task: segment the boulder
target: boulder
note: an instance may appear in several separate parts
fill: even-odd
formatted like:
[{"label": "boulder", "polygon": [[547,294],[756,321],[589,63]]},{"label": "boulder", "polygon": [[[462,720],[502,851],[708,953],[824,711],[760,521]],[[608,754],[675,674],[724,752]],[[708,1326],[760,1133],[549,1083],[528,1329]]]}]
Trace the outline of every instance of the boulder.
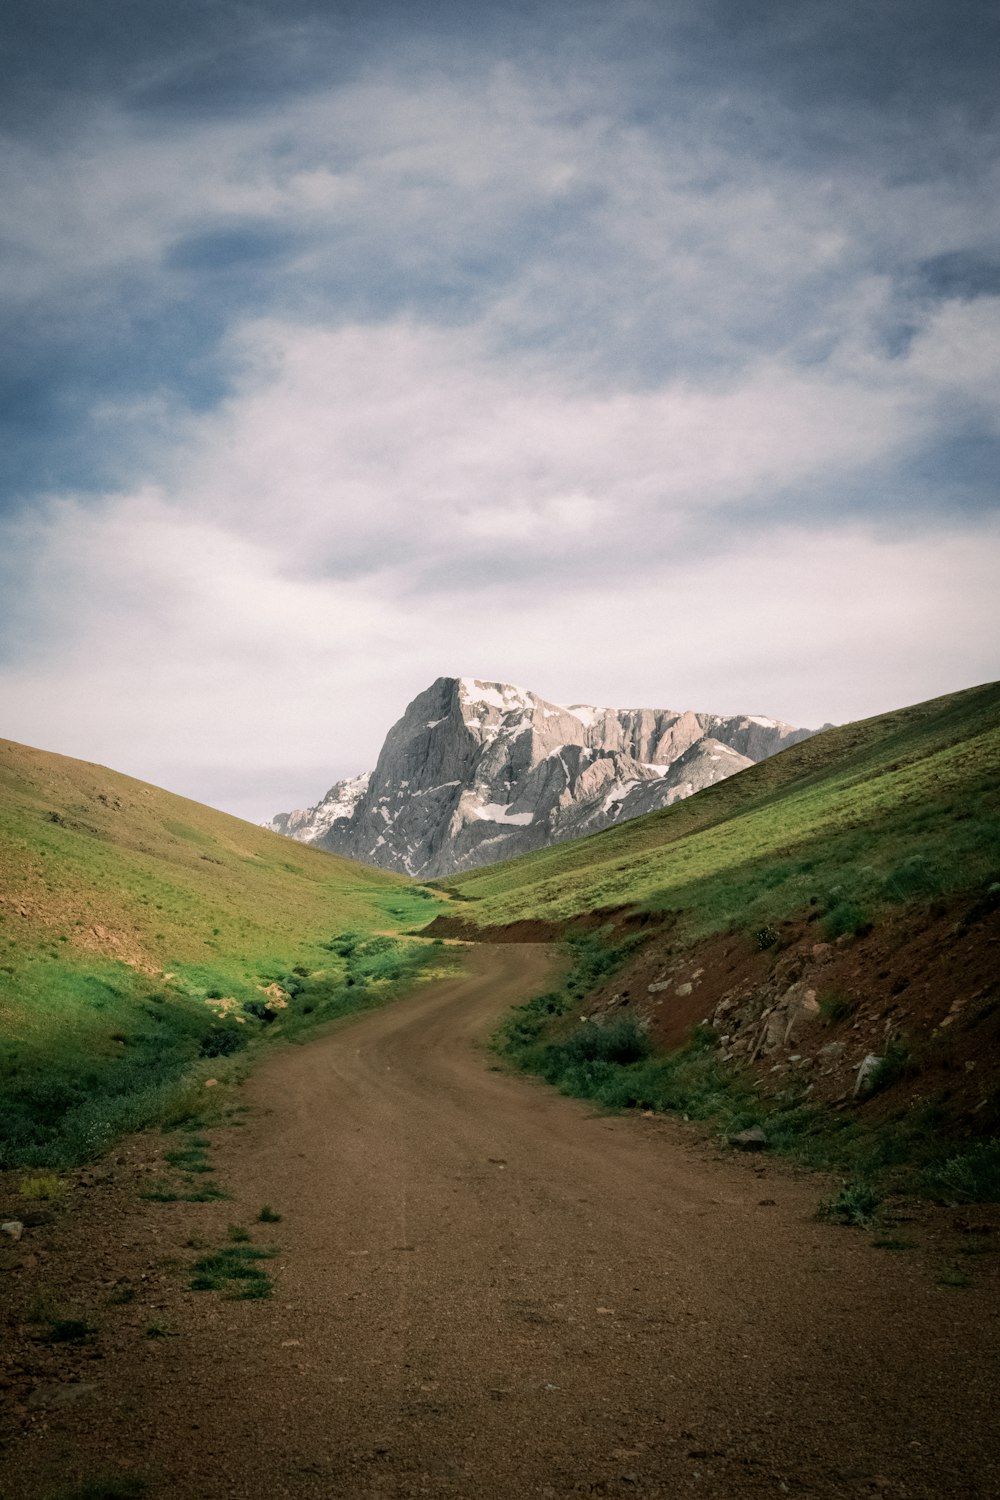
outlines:
[{"label": "boulder", "polygon": [[874,1090],[877,1080],[879,1070],[883,1061],[882,1057],[869,1052],[858,1066],[857,1074],[853,1091],[855,1099],[863,1099],[869,1096]]}]

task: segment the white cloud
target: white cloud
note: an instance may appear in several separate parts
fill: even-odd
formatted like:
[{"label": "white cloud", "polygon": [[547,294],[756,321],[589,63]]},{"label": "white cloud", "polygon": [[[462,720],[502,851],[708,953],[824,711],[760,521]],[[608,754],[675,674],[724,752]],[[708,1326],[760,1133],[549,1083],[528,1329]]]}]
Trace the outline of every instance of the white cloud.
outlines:
[{"label": "white cloud", "polygon": [[[839,498],[947,435],[956,410],[996,428],[1000,303],[922,306],[906,357],[888,358],[879,345],[899,264],[979,241],[993,209],[957,182],[886,182],[843,165],[823,171],[739,152],[706,115],[630,123],[600,67],[565,81],[503,67],[433,78],[386,71],[239,119],[206,118],[147,131],[115,112],[81,119],[77,141],[56,152],[20,147],[6,155],[5,230],[18,252],[8,291],[26,304],[42,296],[65,317],[122,318],[133,271],[150,279],[137,305],[161,305],[189,285],[168,255],[178,238],[251,222],[291,234],[290,256],[250,321],[230,321],[214,356],[231,381],[229,397],[205,416],[178,419],[171,390],[93,402],[106,448],[126,417],[153,413],[161,447],[146,454],[149,484],[91,502],[56,498],[7,537],[22,631],[37,637],[0,675],[6,734],[109,763],[261,818],[371,764],[387,726],[413,694],[442,672],[513,678],[555,699],[758,711],[808,723],[877,711],[995,674],[997,532],[984,522],[951,523],[931,504],[904,534],[873,492],[871,525],[835,517]],[[787,515],[797,494],[813,497],[794,527]],[[350,314],[337,277],[368,307]]]},{"label": "white cloud", "polygon": [[563,576],[530,586],[521,579],[409,598],[378,573],[348,583],[286,575],[272,550],[181,512],[151,494],[111,499],[97,512],[64,507],[34,546],[39,592],[58,593],[67,629],[48,654],[0,672],[6,734],[102,762],[256,818],[315,797],[336,777],[371,766],[386,730],[411,696],[440,674],[461,673],[518,680],[557,700],[755,711],[808,723],[858,716],[987,678],[996,670],[993,643],[1000,635],[995,583],[1000,547],[997,528],[897,541],[876,538],[867,528],[771,531],[700,559],[635,556],[631,584]]}]

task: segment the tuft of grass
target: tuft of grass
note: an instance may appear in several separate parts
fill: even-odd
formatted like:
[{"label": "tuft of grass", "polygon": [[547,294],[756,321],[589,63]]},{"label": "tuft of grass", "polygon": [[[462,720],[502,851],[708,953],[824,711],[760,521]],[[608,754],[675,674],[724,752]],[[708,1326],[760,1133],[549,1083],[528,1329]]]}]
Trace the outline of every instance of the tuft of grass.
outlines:
[{"label": "tuft of grass", "polygon": [[189,1191],[180,1190],[168,1184],[154,1184],[139,1193],[139,1197],[148,1201],[163,1202],[204,1202],[226,1200],[231,1196],[215,1184],[209,1183],[200,1188]]},{"label": "tuft of grass", "polygon": [[830,1025],[849,1018],[856,1012],[860,1004],[860,1000],[856,997],[839,990],[833,990],[821,996],[819,1000],[820,1016],[824,1023]]},{"label": "tuft of grass", "polygon": [[107,1299],[108,1305],[117,1306],[127,1305],[133,1302],[137,1295],[137,1289],[130,1283],[123,1283],[112,1290]]},{"label": "tuft of grass", "polygon": [[149,1339],[163,1339],[177,1336],[176,1330],[172,1329],[169,1325],[158,1321],[153,1321],[147,1325],[144,1331],[144,1336]]},{"label": "tuft of grass", "polygon": [[241,1226],[234,1224],[229,1224],[227,1233],[229,1240],[234,1243],[245,1243],[250,1242],[251,1238],[250,1231]]},{"label": "tuft of grass", "polygon": [[942,1267],[936,1279],[937,1285],[947,1288],[956,1289],[966,1289],[972,1284],[972,1278],[962,1267],[954,1265],[947,1265]]},{"label": "tuft of grass", "polygon": [[172,1166],[188,1174],[200,1174],[210,1172],[214,1169],[208,1160],[203,1148],[191,1146],[176,1149],[165,1153],[165,1160]]},{"label": "tuft of grass", "polygon": [[28,1176],[21,1179],[19,1190],[21,1197],[31,1200],[54,1201],[63,1195],[67,1186],[66,1181],[55,1174],[49,1173]]},{"label": "tuft of grass", "polygon": [[917,1242],[911,1239],[892,1237],[874,1239],[871,1244],[876,1248],[892,1251],[907,1251],[917,1248]]},{"label": "tuft of grass", "polygon": [[265,1204],[261,1208],[257,1216],[259,1222],[266,1223],[277,1223],[281,1221],[282,1215],[269,1205]]},{"label": "tuft of grass", "polygon": [[855,1181],[844,1185],[837,1194],[821,1202],[817,1210],[817,1219],[869,1230],[876,1221],[881,1201],[881,1195],[871,1184],[861,1181]]},{"label": "tuft of grass", "polygon": [[271,1279],[258,1262],[273,1258],[278,1252],[272,1249],[268,1250],[241,1243],[228,1245],[199,1258],[194,1264],[194,1274],[189,1287],[196,1291],[222,1291],[232,1298],[243,1300],[259,1300],[270,1296],[273,1289]]}]

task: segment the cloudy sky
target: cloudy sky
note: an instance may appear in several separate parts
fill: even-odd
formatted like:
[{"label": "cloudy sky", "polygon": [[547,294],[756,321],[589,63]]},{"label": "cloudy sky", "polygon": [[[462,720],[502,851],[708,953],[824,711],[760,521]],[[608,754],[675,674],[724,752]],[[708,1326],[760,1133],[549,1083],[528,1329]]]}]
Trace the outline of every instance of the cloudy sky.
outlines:
[{"label": "cloudy sky", "polygon": [[1000,238],[998,10],[987,0],[325,0],[5,0],[0,41],[0,424],[0,734],[113,766],[255,819],[316,799],[333,779],[368,768],[407,700],[442,673],[513,680],[554,700],[766,713],[809,725],[861,716],[1000,676]]}]

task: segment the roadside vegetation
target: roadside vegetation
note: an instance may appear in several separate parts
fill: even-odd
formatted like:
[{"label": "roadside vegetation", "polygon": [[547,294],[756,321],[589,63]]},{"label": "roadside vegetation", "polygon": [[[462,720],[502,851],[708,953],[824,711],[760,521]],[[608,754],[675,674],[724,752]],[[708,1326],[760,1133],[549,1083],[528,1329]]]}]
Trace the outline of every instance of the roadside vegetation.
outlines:
[{"label": "roadside vegetation", "polygon": [[297,1039],[314,1026],[383,1002],[443,961],[439,948],[402,937],[441,908],[422,886],[318,851],[97,766],[0,741],[0,1167],[67,1167],[98,1155],[123,1133],[155,1124],[171,1127],[210,1110],[213,1086],[238,1075],[255,1047],[267,1038]]}]

